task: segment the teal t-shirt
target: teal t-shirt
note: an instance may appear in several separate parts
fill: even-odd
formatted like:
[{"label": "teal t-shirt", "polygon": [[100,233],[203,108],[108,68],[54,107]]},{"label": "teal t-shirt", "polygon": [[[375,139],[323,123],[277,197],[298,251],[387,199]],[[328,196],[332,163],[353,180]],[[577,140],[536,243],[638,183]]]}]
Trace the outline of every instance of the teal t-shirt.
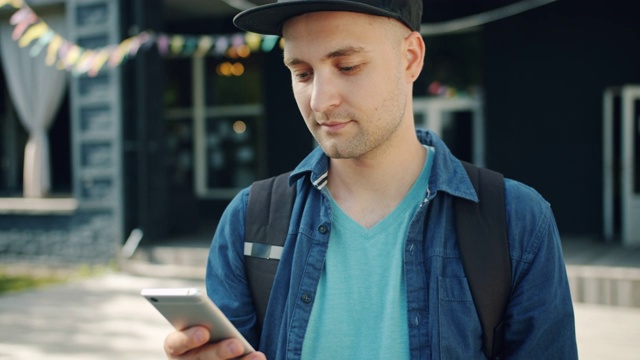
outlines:
[{"label": "teal t-shirt", "polygon": [[370,229],[366,229],[346,215],[332,199],[332,230],[324,266],[303,344],[302,359],[409,359],[406,289],[403,271],[404,263],[403,258],[405,241],[409,224],[425,196],[435,149],[428,147],[428,155],[421,174],[403,200],[391,213]]}]

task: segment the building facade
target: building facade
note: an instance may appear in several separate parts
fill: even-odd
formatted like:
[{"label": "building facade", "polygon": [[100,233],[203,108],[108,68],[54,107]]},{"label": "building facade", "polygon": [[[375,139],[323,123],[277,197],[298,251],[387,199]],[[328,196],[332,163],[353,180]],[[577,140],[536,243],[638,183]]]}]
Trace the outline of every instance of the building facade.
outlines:
[{"label": "building facade", "polygon": [[[118,260],[124,243],[157,244],[172,240],[209,242],[222,210],[237,191],[257,179],[290,170],[314,145],[295,103],[277,39],[241,34],[230,22],[237,10],[221,0],[157,1],[66,0],[26,1],[37,17],[45,20],[61,15],[65,29],[52,31],[80,49],[77,55],[57,48],[57,64],[68,77],[55,114],[46,129],[49,152],[50,186],[42,196],[27,193],[24,149],[35,135],[24,124],[9,78],[18,70],[3,61],[3,99],[0,111],[0,257],[1,261],[102,264]],[[459,157],[490,167],[536,188],[552,205],[562,234],[604,239],[605,223],[611,223],[607,241],[640,242],[640,234],[620,240],[626,216],[632,211],[621,206],[628,196],[640,196],[638,120],[631,121],[631,130],[620,129],[620,119],[612,136],[603,133],[605,89],[640,83],[640,52],[633,39],[640,31],[638,5],[624,1],[551,1],[510,16],[500,16],[533,1],[487,1],[481,6],[472,1],[425,0],[424,33],[428,53],[424,71],[416,84],[416,123],[438,131]],[[614,163],[630,165],[604,168],[607,142],[617,149],[624,131],[631,131],[629,160],[620,150],[613,151]],[[35,53],[39,43],[44,63],[54,35],[31,32],[32,41],[18,51]],[[6,6],[0,10],[1,21],[15,33],[18,9]],[[621,192],[624,171],[630,172],[631,194]],[[464,24],[454,32],[438,30],[437,24]],[[635,101],[632,110],[634,120],[640,116],[640,101]],[[39,22],[33,20],[21,33],[24,38]],[[609,191],[604,191],[607,177],[615,180]],[[454,21],[469,19],[470,25]]]}]

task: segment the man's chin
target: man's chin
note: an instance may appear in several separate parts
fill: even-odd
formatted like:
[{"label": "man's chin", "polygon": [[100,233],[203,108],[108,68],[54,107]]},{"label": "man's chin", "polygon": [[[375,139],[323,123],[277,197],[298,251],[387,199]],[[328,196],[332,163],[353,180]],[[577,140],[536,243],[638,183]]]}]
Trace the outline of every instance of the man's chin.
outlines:
[{"label": "man's chin", "polygon": [[321,143],[320,146],[325,154],[329,157],[333,159],[340,159],[345,157],[343,155],[335,145],[325,144]]},{"label": "man's chin", "polygon": [[353,154],[353,150],[341,148],[335,144],[331,145],[324,145],[320,144],[323,151],[329,158],[334,159],[352,159],[358,157],[358,154]]}]

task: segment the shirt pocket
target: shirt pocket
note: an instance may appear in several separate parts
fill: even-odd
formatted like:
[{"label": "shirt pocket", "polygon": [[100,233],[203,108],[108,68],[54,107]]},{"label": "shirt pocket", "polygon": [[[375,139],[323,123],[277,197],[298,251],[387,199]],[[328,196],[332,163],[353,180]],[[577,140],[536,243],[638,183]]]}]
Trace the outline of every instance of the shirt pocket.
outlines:
[{"label": "shirt pocket", "polygon": [[440,359],[484,359],[481,327],[470,290],[467,278],[463,277],[455,278],[449,278],[439,277],[438,282],[439,299],[438,306],[438,323]]}]

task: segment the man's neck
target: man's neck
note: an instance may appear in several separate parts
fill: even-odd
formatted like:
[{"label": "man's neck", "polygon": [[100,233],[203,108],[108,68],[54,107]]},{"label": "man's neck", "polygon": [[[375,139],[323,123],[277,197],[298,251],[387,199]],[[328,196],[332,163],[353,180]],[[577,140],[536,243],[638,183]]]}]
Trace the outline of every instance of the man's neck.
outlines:
[{"label": "man's neck", "polygon": [[331,159],[328,182],[328,187],[337,204],[355,221],[369,229],[393,211],[402,200],[415,182],[422,170],[425,162],[426,150],[418,141],[414,133],[410,139],[399,139],[386,148],[371,152],[357,159]]}]

